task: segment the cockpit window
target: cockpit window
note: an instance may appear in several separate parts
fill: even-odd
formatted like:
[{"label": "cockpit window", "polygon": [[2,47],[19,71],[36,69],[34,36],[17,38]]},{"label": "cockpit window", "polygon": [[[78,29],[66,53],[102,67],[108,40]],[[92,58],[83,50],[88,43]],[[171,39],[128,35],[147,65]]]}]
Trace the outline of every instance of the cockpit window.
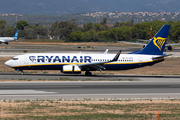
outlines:
[{"label": "cockpit window", "polygon": [[18,60],[18,58],[12,58],[12,60]]}]

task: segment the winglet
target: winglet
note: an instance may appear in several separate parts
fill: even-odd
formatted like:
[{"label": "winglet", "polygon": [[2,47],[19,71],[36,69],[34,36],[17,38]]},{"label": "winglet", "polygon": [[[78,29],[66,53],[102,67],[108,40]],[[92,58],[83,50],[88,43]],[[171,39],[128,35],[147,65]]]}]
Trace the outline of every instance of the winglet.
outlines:
[{"label": "winglet", "polygon": [[174,55],[172,54],[165,55],[167,54],[160,56],[156,57],[152,57],[152,59],[160,59],[166,57]]},{"label": "winglet", "polygon": [[108,61],[111,62],[117,61],[121,53],[121,49],[116,55],[112,61]]}]

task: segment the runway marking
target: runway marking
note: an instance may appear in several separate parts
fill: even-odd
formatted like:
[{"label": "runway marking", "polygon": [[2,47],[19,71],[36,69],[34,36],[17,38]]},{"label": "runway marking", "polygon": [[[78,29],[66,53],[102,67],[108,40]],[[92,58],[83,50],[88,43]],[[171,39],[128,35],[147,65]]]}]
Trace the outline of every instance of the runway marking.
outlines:
[{"label": "runway marking", "polygon": [[[73,96],[122,96],[137,95],[141,95],[145,96],[150,95],[180,95],[180,93],[147,93],[133,94],[57,94],[57,92],[50,92],[38,91],[40,93],[36,93],[38,92],[36,91],[35,90],[36,95],[31,95],[35,93],[34,92],[29,94],[30,93],[23,93],[26,95],[22,95],[15,93],[17,94],[13,93],[8,93],[11,95],[7,95],[7,93],[1,94],[0,95],[1,96],[70,96],[68,97]],[[50,95],[46,93],[55,93]],[[42,93],[44,93],[47,95],[42,95]],[[27,95],[28,94],[30,95]]]},{"label": "runway marking", "polygon": [[56,92],[49,92],[43,91],[29,90],[0,90],[0,95],[14,94],[47,94],[50,93],[48,94],[52,93],[50,94],[54,93],[58,93]]}]

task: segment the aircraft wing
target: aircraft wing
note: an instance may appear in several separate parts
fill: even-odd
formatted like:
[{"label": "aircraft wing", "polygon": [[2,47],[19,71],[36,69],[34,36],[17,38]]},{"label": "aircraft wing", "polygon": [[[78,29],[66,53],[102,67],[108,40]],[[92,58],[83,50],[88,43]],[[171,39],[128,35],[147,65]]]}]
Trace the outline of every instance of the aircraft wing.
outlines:
[{"label": "aircraft wing", "polygon": [[102,69],[106,69],[104,66],[105,63],[108,63],[117,61],[121,53],[121,49],[111,61],[106,61],[102,62],[90,63],[78,65],[79,67],[84,68],[94,68],[101,71]]},{"label": "aircraft wing", "polygon": [[142,45],[146,45],[148,44],[140,43],[131,42],[121,41],[117,41],[119,42],[129,44]]},{"label": "aircraft wing", "polygon": [[176,45],[180,45],[180,43],[176,43],[172,44],[166,44],[166,46],[172,45],[172,46]]},{"label": "aircraft wing", "polygon": [[149,40],[137,39],[139,41],[145,42],[149,42],[151,40]]},{"label": "aircraft wing", "polygon": [[16,41],[24,41],[25,37],[23,38],[16,39]]}]

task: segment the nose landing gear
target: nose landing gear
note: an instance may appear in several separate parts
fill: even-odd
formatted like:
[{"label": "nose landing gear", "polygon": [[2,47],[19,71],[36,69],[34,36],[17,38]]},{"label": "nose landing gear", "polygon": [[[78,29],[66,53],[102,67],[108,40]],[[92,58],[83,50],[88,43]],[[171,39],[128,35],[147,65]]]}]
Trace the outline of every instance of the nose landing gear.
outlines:
[{"label": "nose landing gear", "polygon": [[22,73],[19,74],[23,75],[24,75],[24,74],[23,70],[19,69],[14,69],[17,71]]},{"label": "nose landing gear", "polygon": [[91,72],[87,71],[85,73],[86,76],[91,76],[93,74]]},{"label": "nose landing gear", "polygon": [[24,72],[22,70],[20,74],[23,75],[24,75]]}]

